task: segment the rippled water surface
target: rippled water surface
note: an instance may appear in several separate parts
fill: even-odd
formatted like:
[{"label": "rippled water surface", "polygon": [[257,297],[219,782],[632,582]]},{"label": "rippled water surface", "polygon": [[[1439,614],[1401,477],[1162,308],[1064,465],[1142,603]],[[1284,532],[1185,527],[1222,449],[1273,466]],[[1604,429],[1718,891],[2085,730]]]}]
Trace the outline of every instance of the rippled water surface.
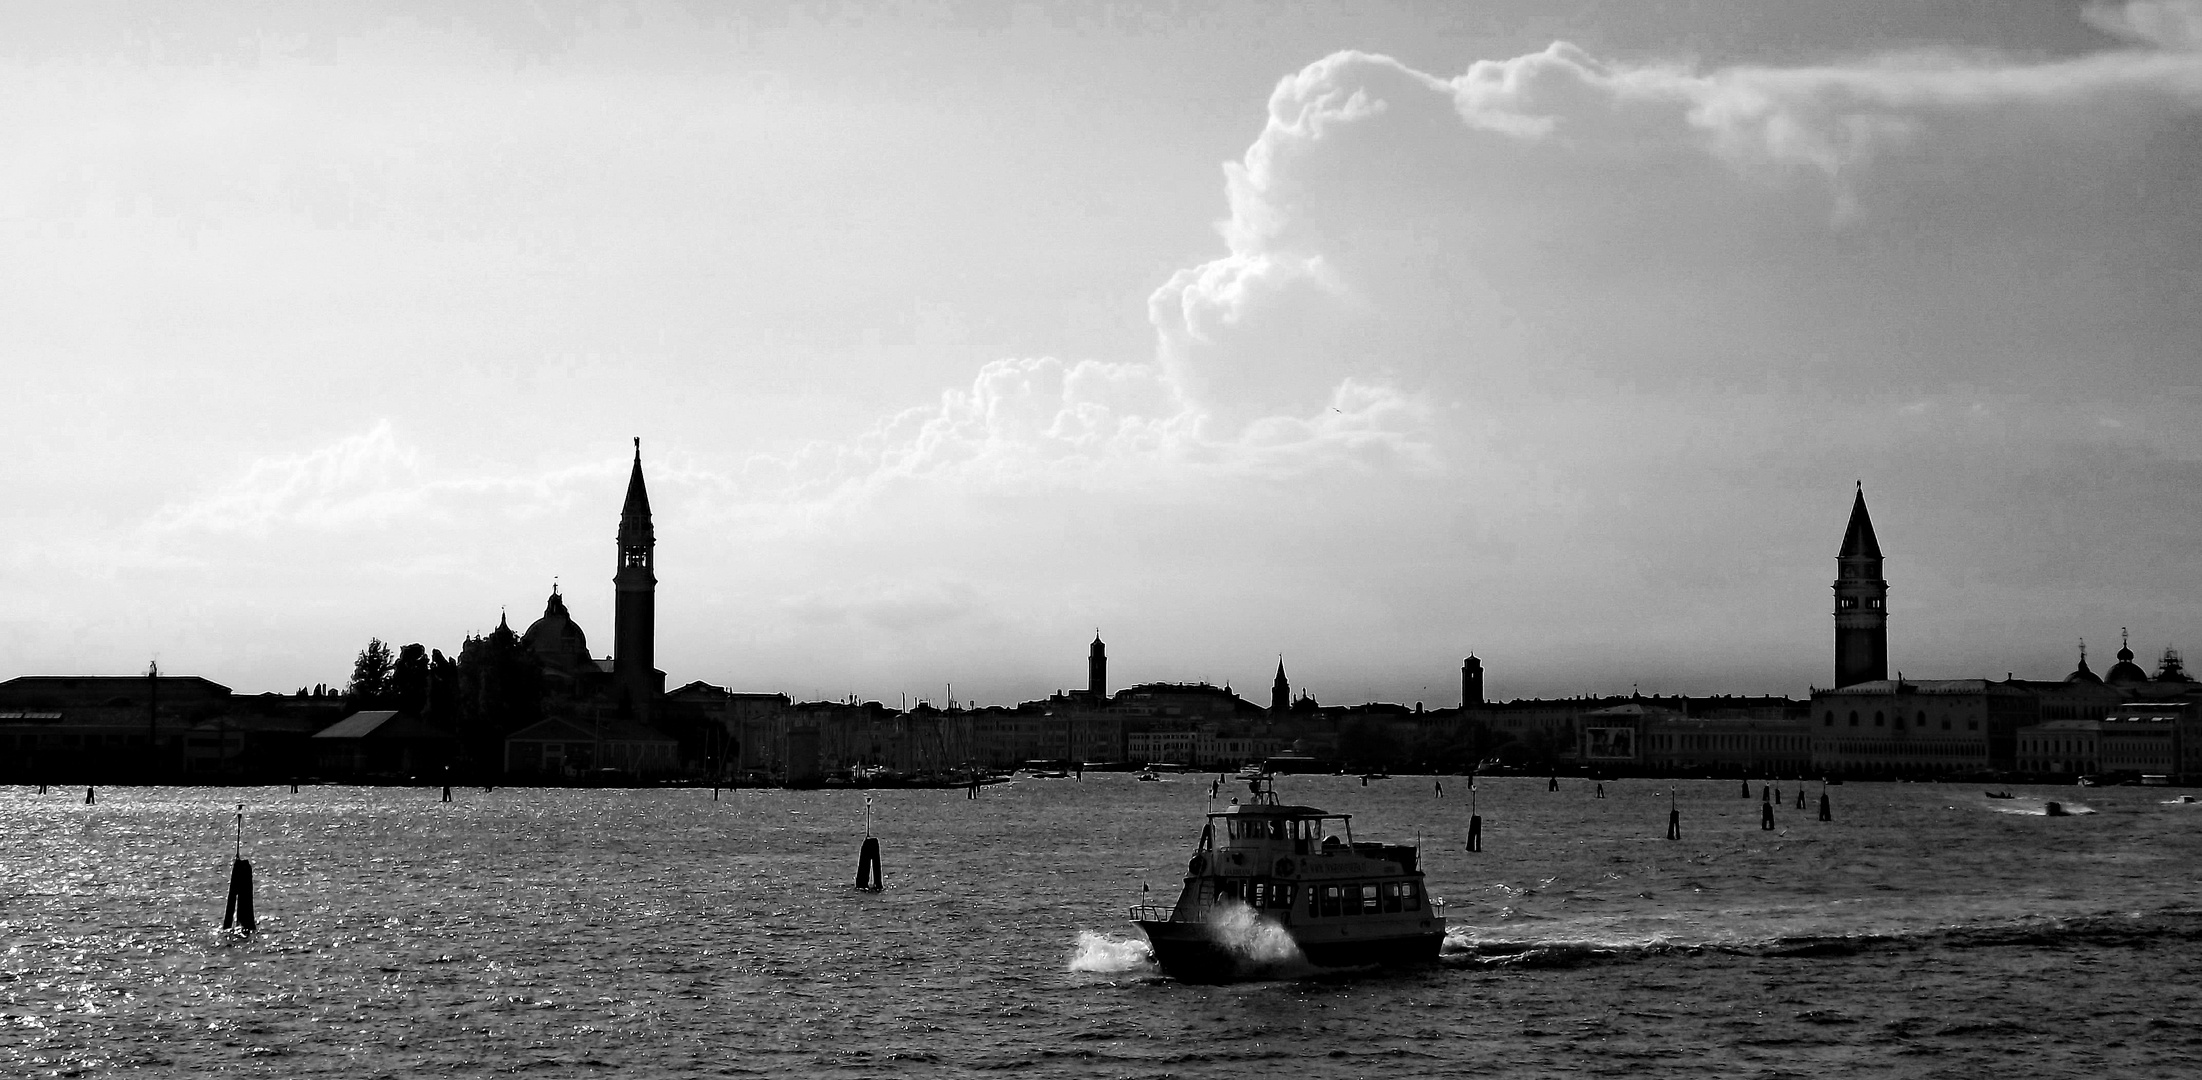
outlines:
[{"label": "rippled water surface", "polygon": [[[865,799],[861,792],[460,790],[339,788],[139,789],[0,791],[0,1075],[944,1075],[1013,1070],[1022,1075],[1153,1077],[1531,1075],[1695,1076],[2190,1076],[2202,1074],[2202,808],[2162,789],[2023,789],[2010,801],[1958,786],[1856,784],[1831,788],[1834,822],[1795,809],[1791,785],[1772,832],[1733,782],[1608,781],[1603,800],[1585,780],[1484,779],[1475,793],[1486,851],[1462,850],[1471,806],[1466,778],[1412,779],[1284,778],[1284,799],[1354,813],[1358,838],[1422,841],[1431,892],[1449,899],[1454,931],[1441,964],[1426,970],[1199,988],[1159,978],[1124,913],[1146,883],[1167,900],[1210,802],[1207,777],[1156,784],[1095,775],[992,786],[973,802],[957,790],[874,793],[888,888],[877,896],[852,890]],[[259,936],[233,944],[217,933],[239,802],[258,879]],[[1683,839],[1664,840],[1669,805],[1682,811]],[[2043,799],[2060,799],[2075,816],[2044,817]]]}]

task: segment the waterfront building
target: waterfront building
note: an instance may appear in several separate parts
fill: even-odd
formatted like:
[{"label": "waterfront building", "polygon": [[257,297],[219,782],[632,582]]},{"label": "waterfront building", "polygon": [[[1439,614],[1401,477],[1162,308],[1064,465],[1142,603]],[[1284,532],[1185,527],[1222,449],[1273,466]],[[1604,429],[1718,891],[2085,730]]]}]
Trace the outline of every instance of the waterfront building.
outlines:
[{"label": "waterfront building", "polygon": [[1909,680],[1899,676],[1813,692],[1810,709],[1813,717],[1811,762],[1814,770],[1842,774],[1921,776],[2009,770],[2016,766],[2018,729],[2039,722],[2039,697],[2020,686],[1988,680]]},{"label": "waterfront building", "polygon": [[1802,776],[1812,770],[1812,729],[1798,716],[1683,716],[1670,711],[1647,716],[1643,733],[1643,766],[1660,774],[1739,776]]},{"label": "waterfront building", "polygon": [[333,779],[376,780],[443,777],[456,756],[458,741],[453,735],[411,713],[394,710],[360,710],[312,736],[315,765],[320,776]]},{"label": "waterfront building", "polygon": [[680,771],[679,744],[648,725],[612,718],[586,723],[555,716],[525,728],[506,738],[505,774],[510,780],[580,780],[607,770],[633,778],[652,779],[668,777]]},{"label": "waterfront building", "polygon": [[2070,719],[2046,720],[2045,722],[2020,728],[2016,734],[2015,770],[2024,774],[2070,777],[2100,772],[2100,743],[2103,724],[2102,719]]},{"label": "waterfront building", "polygon": [[147,779],[179,773],[189,729],[233,709],[231,688],[201,677],[162,675],[155,670],[139,676],[22,676],[0,682],[0,775],[22,782],[64,782],[82,778]]}]

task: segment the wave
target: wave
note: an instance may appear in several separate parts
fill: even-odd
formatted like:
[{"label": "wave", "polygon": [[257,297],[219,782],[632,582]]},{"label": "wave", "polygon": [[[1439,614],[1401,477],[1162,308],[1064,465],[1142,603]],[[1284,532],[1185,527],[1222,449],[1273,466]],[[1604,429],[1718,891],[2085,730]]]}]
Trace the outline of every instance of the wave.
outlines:
[{"label": "wave", "polygon": [[1637,962],[1671,956],[1726,955],[1802,959],[1882,955],[1991,948],[2052,948],[2131,947],[2166,941],[2202,941],[2202,908],[2172,908],[2148,913],[2123,912],[2071,917],[2029,917],[2002,923],[1940,927],[1915,931],[1834,935],[1787,935],[1747,942],[1631,941],[1563,939],[1512,940],[1477,936],[1458,927],[1448,933],[1439,960],[1453,966],[1548,969]]}]

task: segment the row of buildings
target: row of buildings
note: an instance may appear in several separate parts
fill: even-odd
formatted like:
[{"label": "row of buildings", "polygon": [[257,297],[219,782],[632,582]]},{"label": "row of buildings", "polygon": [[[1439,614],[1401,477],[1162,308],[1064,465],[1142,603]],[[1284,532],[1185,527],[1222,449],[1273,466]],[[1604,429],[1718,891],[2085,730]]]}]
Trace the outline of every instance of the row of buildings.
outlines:
[{"label": "row of buildings", "polygon": [[488,640],[524,668],[526,707],[478,711],[465,732],[447,708],[437,720],[395,709],[366,708],[325,689],[244,697],[196,676],[28,676],[0,682],[0,779],[37,782],[109,778],[209,780],[460,775],[511,782],[576,780],[606,775],[812,783],[846,769],[920,776],[1035,762],[1179,765],[1217,771],[1278,756],[1345,767],[1463,771],[1481,766],[1669,774],[1927,776],[1997,774],[2051,777],[2107,773],[2202,777],[2202,690],[2168,648],[2153,675],[2140,669],[2129,646],[2101,678],[2085,662],[2060,681],[1889,678],[1885,562],[1860,487],[1837,558],[1834,685],[1803,698],[1622,696],[1487,702],[1480,658],[1463,661],[1460,705],[1438,709],[1383,703],[1329,707],[1292,691],[1281,661],[1265,705],[1208,683],[1142,683],[1111,692],[1106,647],[1097,635],[1088,650],[1086,687],[1011,706],[890,708],[877,701],[805,701],[694,682],[670,691],[654,663],[654,532],[638,443],[616,535],[614,653],[599,659],[554,586],[541,616],[518,634],[502,622]]}]

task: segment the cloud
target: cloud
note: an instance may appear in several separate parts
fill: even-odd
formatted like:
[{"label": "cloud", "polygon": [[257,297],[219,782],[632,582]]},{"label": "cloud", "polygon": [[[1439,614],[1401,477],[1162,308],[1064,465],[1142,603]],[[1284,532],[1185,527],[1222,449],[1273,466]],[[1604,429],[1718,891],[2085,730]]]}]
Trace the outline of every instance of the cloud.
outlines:
[{"label": "cloud", "polygon": [[[1230,649],[1306,651],[1379,678],[1475,643],[1559,693],[1611,688],[1733,651],[1735,668],[1804,681],[1820,670],[1827,564],[1853,479],[1864,478],[1901,573],[1907,650],[1970,664],[1949,612],[2019,626],[2193,595],[2173,587],[2184,541],[2106,536],[2121,515],[2175,537],[2201,451],[2188,423],[2200,261],[2192,140],[2161,139],[2200,108],[2191,6],[2135,5],[2090,13],[2120,44],[2052,60],[1932,51],[1790,68],[1612,60],[1567,43],[1437,76],[1370,53],[1336,52],[1279,81],[1246,154],[1224,167],[1219,251],[1168,276],[1149,297],[1150,356],[992,358],[935,400],[778,452],[651,463],[669,597],[667,641],[742,634],[750,656],[817,670],[819,655],[900,653],[936,665],[988,647],[1021,659],[1062,626],[1135,626],[1149,653],[1196,663]],[[597,566],[625,461],[455,467],[407,445],[387,422],[319,449],[257,461],[201,498],[164,509],[150,532],[202,555],[231,538],[408,534],[418,549],[476,544],[468,570],[528,579]],[[1983,556],[1979,536],[2011,537],[2009,551]],[[541,513],[528,530],[477,527]],[[2090,589],[2095,606],[2043,599]]]},{"label": "cloud", "polygon": [[265,539],[278,534],[361,535],[418,529],[431,525],[471,528],[491,521],[504,524],[561,514],[593,490],[625,478],[624,463],[601,462],[567,465],[545,470],[488,469],[457,474],[426,462],[420,447],[400,437],[390,420],[382,419],[360,432],[301,453],[269,455],[246,464],[235,477],[208,493],[162,507],[141,530],[147,542],[157,548],[237,536]]}]

